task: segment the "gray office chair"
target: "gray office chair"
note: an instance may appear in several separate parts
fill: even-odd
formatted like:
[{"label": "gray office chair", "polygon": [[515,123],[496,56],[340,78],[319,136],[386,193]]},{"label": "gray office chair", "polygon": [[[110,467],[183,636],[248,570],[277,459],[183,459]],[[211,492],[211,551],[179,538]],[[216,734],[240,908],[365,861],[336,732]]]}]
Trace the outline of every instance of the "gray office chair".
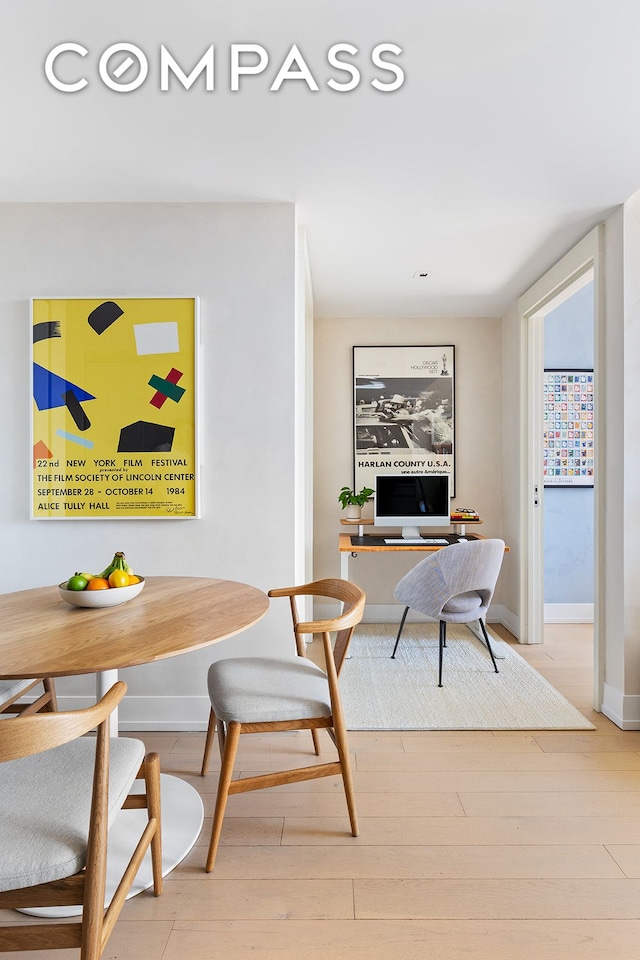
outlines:
[{"label": "gray office chair", "polygon": [[503,560],[505,545],[501,539],[485,539],[450,545],[429,555],[400,580],[393,595],[405,605],[391,659],[395,656],[408,610],[412,609],[439,621],[439,673],[438,686],[442,688],[443,650],[446,646],[446,623],[468,623],[478,621],[496,673],[498,669],[484,622]]}]

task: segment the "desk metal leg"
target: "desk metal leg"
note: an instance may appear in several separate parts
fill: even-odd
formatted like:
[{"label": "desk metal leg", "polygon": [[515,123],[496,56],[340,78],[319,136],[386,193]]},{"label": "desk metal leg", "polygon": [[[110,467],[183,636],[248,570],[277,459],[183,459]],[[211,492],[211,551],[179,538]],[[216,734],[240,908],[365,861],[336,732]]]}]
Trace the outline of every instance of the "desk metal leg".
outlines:
[{"label": "desk metal leg", "polygon": [[340,573],[341,579],[345,580],[349,580],[349,552],[345,551],[340,553]]}]

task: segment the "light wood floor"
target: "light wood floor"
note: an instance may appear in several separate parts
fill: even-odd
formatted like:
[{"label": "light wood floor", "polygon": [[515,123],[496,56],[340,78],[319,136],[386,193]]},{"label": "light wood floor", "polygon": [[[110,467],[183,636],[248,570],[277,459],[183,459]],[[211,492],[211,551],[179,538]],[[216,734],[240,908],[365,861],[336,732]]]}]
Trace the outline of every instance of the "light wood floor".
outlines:
[{"label": "light wood floor", "polygon": [[[637,960],[640,956],[640,732],[624,732],[591,709],[591,643],[589,627],[548,627],[545,645],[515,648],[594,722],[595,732],[467,732],[351,733],[361,837],[350,837],[340,782],[333,778],[231,797],[216,869],[210,876],[202,872],[217,780],[215,770],[204,780],[198,777],[204,734],[141,734],[149,748],[159,749],[164,771],[185,776],[201,791],[208,819],[198,845],[168,878],[162,898],[144,894],[127,903],[104,957],[141,960],[321,960],[491,960]],[[310,736],[281,734],[278,738],[246,737],[241,742],[242,773],[262,770],[278,763],[309,762]],[[20,956],[71,958],[73,950]],[[507,631],[492,627],[508,640]]]}]

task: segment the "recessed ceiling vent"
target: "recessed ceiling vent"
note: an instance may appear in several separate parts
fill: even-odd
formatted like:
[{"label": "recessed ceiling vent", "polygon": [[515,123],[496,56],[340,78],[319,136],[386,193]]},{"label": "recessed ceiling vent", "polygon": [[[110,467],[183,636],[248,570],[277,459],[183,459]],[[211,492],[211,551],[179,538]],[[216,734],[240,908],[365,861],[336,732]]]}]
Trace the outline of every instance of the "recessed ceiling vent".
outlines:
[{"label": "recessed ceiling vent", "polygon": [[419,271],[414,272],[412,276],[413,279],[425,279],[430,278],[431,275],[429,271],[423,270],[425,271]]}]

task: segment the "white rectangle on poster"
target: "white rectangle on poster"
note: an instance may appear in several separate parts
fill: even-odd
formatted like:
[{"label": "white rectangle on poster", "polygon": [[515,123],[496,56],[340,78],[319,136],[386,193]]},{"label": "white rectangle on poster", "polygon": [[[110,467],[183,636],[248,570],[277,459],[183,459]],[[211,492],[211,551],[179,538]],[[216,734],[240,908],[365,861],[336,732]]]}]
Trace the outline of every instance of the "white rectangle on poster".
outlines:
[{"label": "white rectangle on poster", "polygon": [[177,322],[156,322],[154,323],[138,324],[134,326],[134,331],[136,343],[136,350],[138,355],[179,353],[179,338]]}]

